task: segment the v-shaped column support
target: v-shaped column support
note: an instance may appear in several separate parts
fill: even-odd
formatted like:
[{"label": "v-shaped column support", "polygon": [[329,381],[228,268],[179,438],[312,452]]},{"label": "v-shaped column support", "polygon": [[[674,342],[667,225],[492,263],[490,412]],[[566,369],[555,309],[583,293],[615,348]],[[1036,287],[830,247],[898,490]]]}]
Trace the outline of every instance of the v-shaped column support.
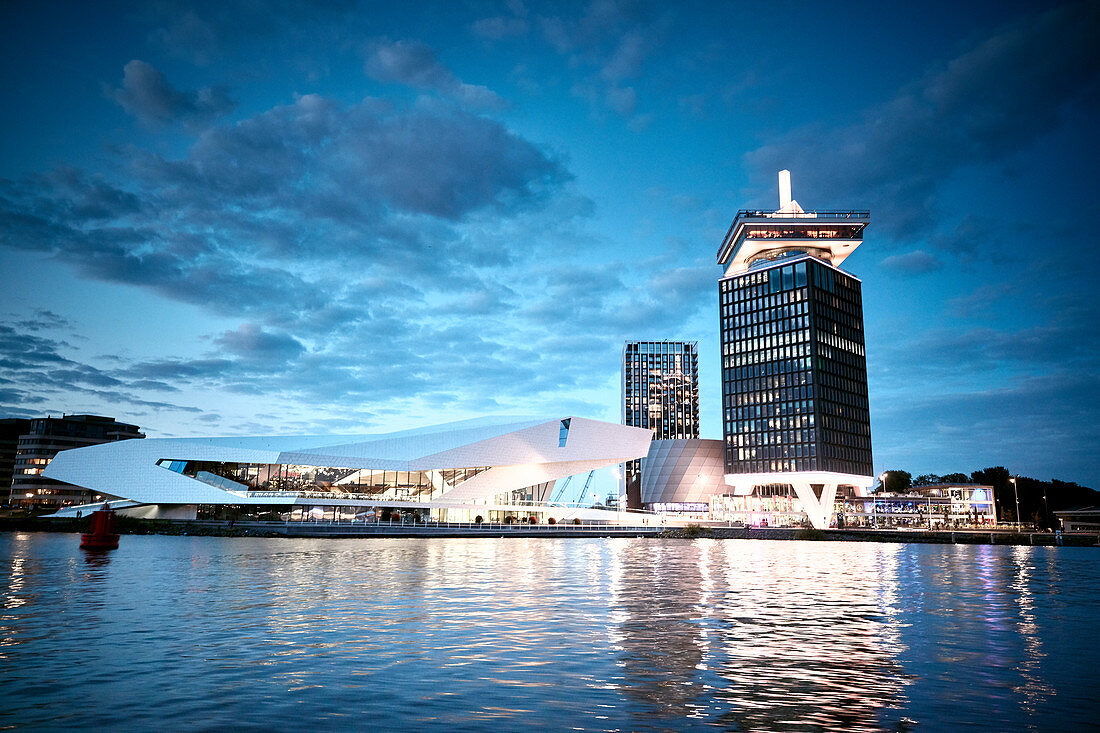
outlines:
[{"label": "v-shaped column support", "polygon": [[832,512],[838,487],[837,483],[824,483],[819,499],[809,482],[792,481],[792,485],[813,527],[817,529],[828,529],[830,521],[830,516]]}]

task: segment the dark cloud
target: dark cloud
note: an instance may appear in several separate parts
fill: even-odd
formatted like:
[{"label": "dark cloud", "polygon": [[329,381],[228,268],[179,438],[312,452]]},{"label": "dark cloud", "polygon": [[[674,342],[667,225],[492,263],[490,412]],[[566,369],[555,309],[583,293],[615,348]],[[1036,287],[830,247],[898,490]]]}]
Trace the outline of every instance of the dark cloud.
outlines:
[{"label": "dark cloud", "polygon": [[[401,278],[403,291],[412,294],[416,278],[461,290],[464,270],[507,263],[508,251],[484,249],[480,239],[460,237],[454,228],[465,219],[485,213],[501,220],[538,207],[569,177],[561,165],[499,124],[440,103],[420,104],[405,110],[370,101],[349,108],[313,95],[237,123],[205,130],[183,158],[171,159],[131,150],[133,181],[125,187],[67,168],[17,181],[0,182],[0,240],[5,246],[49,252],[87,277],[149,288],[171,298],[284,328],[308,319],[313,326],[333,329],[362,308],[358,302],[340,302],[355,295],[358,280]],[[332,262],[357,263],[356,277]]]},{"label": "dark cloud", "polygon": [[[174,204],[181,194],[189,198],[204,196],[203,204],[229,196],[234,202],[283,211],[309,213],[347,225],[376,225],[387,213],[422,214],[454,220],[487,206],[506,212],[535,198],[542,190],[563,180],[565,172],[534,145],[509,132],[498,123],[440,104],[424,103],[407,110],[397,110],[373,100],[348,108],[317,96],[302,96],[292,105],[277,108],[234,125],[210,130],[199,139],[184,161],[144,157],[137,172]],[[383,227],[371,233],[388,234]]]},{"label": "dark cloud", "polygon": [[638,79],[647,61],[660,50],[669,31],[674,13],[669,7],[645,2],[605,0],[596,0],[585,6],[579,14],[544,15],[539,17],[539,24],[546,41],[569,61],[570,66],[588,71],[572,87],[573,94],[590,102],[595,110],[609,110],[630,121],[633,129],[642,129],[649,124],[650,116],[636,114],[639,106],[637,86],[632,80]]},{"label": "dark cloud", "polygon": [[395,82],[418,88],[431,90],[471,106],[494,108],[503,107],[503,100],[488,88],[464,83],[440,62],[431,48],[420,41],[401,41],[379,40],[369,45],[365,66],[367,75],[380,81]]},{"label": "dark cloud", "polygon": [[46,330],[54,330],[68,327],[72,324],[66,318],[48,309],[39,308],[34,311],[33,317],[29,319],[17,321],[15,325],[22,329],[35,332]]},{"label": "dark cloud", "polygon": [[[39,404],[45,402],[44,398],[37,395],[10,389],[0,388],[0,405],[35,404]],[[11,416],[5,412],[4,417]]]},{"label": "dark cloud", "polygon": [[[100,410],[121,404],[191,413],[200,412],[194,407],[148,400],[137,394],[141,390],[158,387],[144,380],[131,380],[125,372],[116,368],[104,369],[63,354],[73,348],[66,342],[0,324],[0,367],[6,375],[4,388],[0,390],[0,411],[7,415],[27,415],[25,406],[64,400],[67,412],[86,409],[75,405],[98,404]],[[166,386],[168,392],[178,390]]]},{"label": "dark cloud", "polygon": [[880,263],[883,268],[905,274],[923,274],[942,269],[943,263],[935,256],[923,250],[916,250],[909,252],[887,257]]},{"label": "dark cloud", "polygon": [[225,332],[214,340],[225,351],[247,359],[281,362],[292,360],[304,352],[305,348],[298,340],[288,334],[268,332],[254,324],[244,323],[236,330]]},{"label": "dark cloud", "polygon": [[194,125],[203,124],[232,111],[235,105],[223,87],[206,87],[193,91],[183,91],[172,86],[161,72],[147,62],[135,59],[126,64],[121,87],[107,90],[108,95],[128,112],[147,123],[164,124],[179,122]]},{"label": "dark cloud", "polygon": [[561,332],[562,324],[567,324],[571,340],[582,338],[599,341],[604,347],[594,351],[591,344],[563,351],[552,350],[548,353],[569,353],[578,372],[566,372],[567,376],[583,381],[616,365],[618,359],[616,355],[624,340],[656,338],[689,339],[688,323],[714,305],[716,273],[700,261],[666,263],[660,267],[650,267],[652,263],[644,262],[632,267],[624,267],[619,263],[601,266],[562,266],[551,268],[540,274],[538,290],[542,296],[531,299],[521,313],[532,326],[532,331],[544,330],[547,336]]},{"label": "dark cloud", "polygon": [[1086,2],[1057,8],[1013,23],[954,59],[887,102],[864,111],[855,124],[835,129],[803,128],[748,154],[747,163],[761,181],[774,181],[775,171],[789,167],[795,174],[796,198],[818,202],[822,208],[869,204],[876,211],[877,225],[898,238],[930,234],[940,219],[935,196],[952,175],[970,166],[1006,159],[1058,125],[1061,112],[1070,104],[1085,99],[1094,104],[1100,68],[1100,54],[1094,32],[1100,25],[1100,4]]}]

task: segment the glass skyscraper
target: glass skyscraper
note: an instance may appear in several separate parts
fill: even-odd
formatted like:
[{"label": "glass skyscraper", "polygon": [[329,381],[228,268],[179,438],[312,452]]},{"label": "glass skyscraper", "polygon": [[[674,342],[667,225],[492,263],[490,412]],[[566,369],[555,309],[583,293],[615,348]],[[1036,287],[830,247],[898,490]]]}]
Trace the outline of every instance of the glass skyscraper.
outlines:
[{"label": "glass skyscraper", "polygon": [[724,271],[719,283],[726,483],[739,495],[772,495],[785,492],[797,495],[814,526],[826,526],[836,492],[863,496],[873,477],[861,287],[861,281],[838,267],[860,243],[870,220],[868,211],[804,211],[790,196],[789,172],[780,173],[780,208],[775,211],[743,210],[737,214],[716,256]]},{"label": "glass skyscraper", "polygon": [[[624,343],[622,365],[623,425],[651,429],[654,440],[671,439],[694,439],[699,437],[698,358],[697,342],[654,341],[632,341]],[[624,465],[624,482],[627,504],[632,508],[640,508],[640,461],[632,461]]]}]

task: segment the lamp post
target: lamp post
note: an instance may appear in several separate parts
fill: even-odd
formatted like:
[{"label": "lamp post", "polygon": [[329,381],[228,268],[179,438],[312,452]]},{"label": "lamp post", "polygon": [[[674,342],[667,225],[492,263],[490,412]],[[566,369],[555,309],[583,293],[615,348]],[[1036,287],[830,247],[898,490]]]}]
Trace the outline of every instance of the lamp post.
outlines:
[{"label": "lamp post", "polygon": [[[876,496],[871,496],[871,527],[879,529],[879,501]],[[879,489],[882,493],[886,493],[887,489],[887,472],[883,471],[879,476]]]},{"label": "lamp post", "polygon": [[1019,504],[1017,480],[1018,477],[1011,477],[1010,480],[1013,483],[1016,509],[1016,518],[1017,532],[1021,532],[1019,508]]}]

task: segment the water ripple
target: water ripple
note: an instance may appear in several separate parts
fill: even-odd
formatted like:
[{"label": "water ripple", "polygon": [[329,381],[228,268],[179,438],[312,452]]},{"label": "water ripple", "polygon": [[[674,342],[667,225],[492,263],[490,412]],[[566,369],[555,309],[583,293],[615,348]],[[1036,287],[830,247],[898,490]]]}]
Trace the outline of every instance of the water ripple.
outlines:
[{"label": "water ripple", "polygon": [[586,730],[688,730],[891,731],[944,728],[1089,730],[1099,684],[1095,654],[1080,645],[1097,622],[1098,571],[1093,552],[1083,548],[971,547],[750,541],[593,539],[469,539],[284,540],[249,538],[125,537],[119,550],[102,556],[81,552],[73,535],[11,534],[0,537],[0,726],[44,730],[96,728],[142,730],[410,728],[455,731],[526,727]]}]

